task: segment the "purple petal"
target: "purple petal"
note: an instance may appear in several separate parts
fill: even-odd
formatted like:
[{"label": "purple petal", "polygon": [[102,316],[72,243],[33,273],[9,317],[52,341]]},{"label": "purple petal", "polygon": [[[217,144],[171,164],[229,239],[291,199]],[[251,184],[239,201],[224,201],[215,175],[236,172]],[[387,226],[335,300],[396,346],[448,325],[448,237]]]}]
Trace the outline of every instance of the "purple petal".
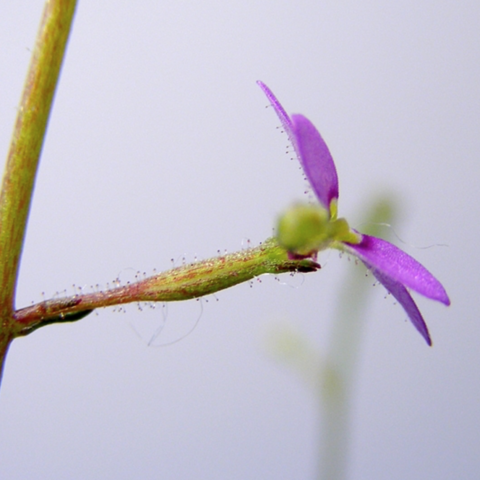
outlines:
[{"label": "purple petal", "polygon": [[320,134],[309,120],[301,115],[294,115],[290,118],[280,103],[269,88],[262,81],[257,81],[257,83],[263,91],[269,100],[281,122],[283,127],[289,138],[296,152],[297,156],[312,187],[317,197],[326,209],[330,209],[331,200],[338,197],[338,179],[336,169],[331,155],[326,144]]},{"label": "purple petal", "polygon": [[[412,323],[426,341],[430,347],[432,343],[427,326],[418,308],[406,288],[400,283],[383,274],[379,270],[372,269],[372,271],[375,276],[403,307]],[[366,266],[370,268],[370,264]]]},{"label": "purple petal", "polygon": [[295,138],[293,132],[293,126],[291,120],[280,103],[270,89],[262,82],[258,80],[257,83],[265,94],[270,102],[281,122],[284,129],[298,156],[298,152],[296,146]]},{"label": "purple petal", "polygon": [[446,292],[438,280],[426,269],[417,261],[401,250],[387,241],[374,237],[366,235],[362,235],[362,240],[360,244],[344,244],[346,249],[357,256],[365,263],[372,267],[374,273],[384,277],[390,278],[392,282],[397,282],[423,295],[428,298],[438,301],[446,305],[450,305],[450,301]]},{"label": "purple petal", "polygon": [[318,199],[328,211],[329,210],[332,199],[337,199],[339,194],[338,185],[338,178],[334,162],[327,146],[320,134],[315,127],[307,118],[302,115],[292,115],[293,130],[301,163],[305,173]]}]

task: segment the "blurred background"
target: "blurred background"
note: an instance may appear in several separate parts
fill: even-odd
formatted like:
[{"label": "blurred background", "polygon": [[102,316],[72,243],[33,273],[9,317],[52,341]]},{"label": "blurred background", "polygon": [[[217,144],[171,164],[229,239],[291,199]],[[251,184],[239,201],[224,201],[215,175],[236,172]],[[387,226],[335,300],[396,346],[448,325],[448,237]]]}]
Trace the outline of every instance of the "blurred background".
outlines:
[{"label": "blurred background", "polygon": [[[80,289],[107,288],[118,275],[122,281],[180,264],[257,244],[271,235],[276,216],[293,201],[305,199],[305,183],[295,161],[284,154],[288,139],[275,128],[280,124],[255,81],[260,78],[275,92],[288,113],[304,113],[320,129],[335,159],[340,180],[340,213],[359,229],[369,201],[385,192],[398,203],[399,213],[394,222],[394,242],[426,266],[443,283],[453,303],[449,308],[414,295],[430,329],[434,344],[430,349],[382,287],[367,288],[369,299],[351,403],[349,479],[430,479],[477,478],[480,467],[479,282],[480,252],[476,249],[479,209],[480,8],[477,1],[413,1],[185,1],[141,2],[80,0],[40,163],[18,285],[17,307]],[[286,325],[308,339],[322,355],[327,351],[335,312],[352,264],[334,252],[321,254],[322,270],[316,274],[262,278],[201,300],[140,309],[136,305],[100,311],[75,324],[45,327],[11,344],[0,394],[0,474],[1,478],[98,479],[162,478],[255,479],[315,479],[323,420],[316,398],[298,376],[268,352],[273,332]],[[0,4],[0,151],[5,159],[20,96],[44,1],[22,0]]]}]

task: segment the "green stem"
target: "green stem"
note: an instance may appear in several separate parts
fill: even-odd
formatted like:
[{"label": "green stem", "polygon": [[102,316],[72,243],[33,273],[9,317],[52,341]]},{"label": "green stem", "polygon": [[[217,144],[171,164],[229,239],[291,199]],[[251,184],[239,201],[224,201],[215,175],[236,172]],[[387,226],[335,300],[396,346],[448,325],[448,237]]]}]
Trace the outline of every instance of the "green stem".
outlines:
[{"label": "green stem", "polygon": [[12,329],[15,292],[20,260],[37,169],[53,99],[76,5],[76,0],[48,0],[45,6],[22,96],[13,133],[0,193],[0,286],[0,316],[1,320],[0,331],[0,372],[3,365],[3,360],[9,344],[14,335]]},{"label": "green stem", "polygon": [[134,302],[160,302],[188,300],[215,293],[219,291],[250,280],[262,274],[278,274],[290,272],[313,272],[321,267],[311,259],[292,260],[273,237],[257,247],[187,265],[129,284],[101,292],[95,292],[50,300],[18,310],[15,314],[16,324],[15,336],[27,335],[43,325],[77,320],[90,313],[93,309]]}]

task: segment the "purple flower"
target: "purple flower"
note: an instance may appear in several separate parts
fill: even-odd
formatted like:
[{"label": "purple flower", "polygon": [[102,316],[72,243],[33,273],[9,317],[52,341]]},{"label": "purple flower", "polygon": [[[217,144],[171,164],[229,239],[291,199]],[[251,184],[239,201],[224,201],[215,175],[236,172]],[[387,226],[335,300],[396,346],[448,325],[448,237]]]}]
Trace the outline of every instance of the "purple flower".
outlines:
[{"label": "purple flower", "polygon": [[350,228],[344,218],[337,219],[338,179],[334,162],[326,144],[314,125],[303,115],[288,116],[283,108],[271,91],[266,85],[259,81],[257,83],[266,95],[278,116],[308,179],[320,203],[318,207],[294,206],[280,221],[279,230],[284,232],[279,240],[289,251],[293,257],[315,256],[318,250],[331,247],[345,251],[360,259],[402,306],[413,324],[429,345],[433,345],[425,321],[407,289],[415,291],[429,298],[450,306],[450,301],[445,290],[438,280],[418,262],[397,247],[382,239],[362,234]]}]

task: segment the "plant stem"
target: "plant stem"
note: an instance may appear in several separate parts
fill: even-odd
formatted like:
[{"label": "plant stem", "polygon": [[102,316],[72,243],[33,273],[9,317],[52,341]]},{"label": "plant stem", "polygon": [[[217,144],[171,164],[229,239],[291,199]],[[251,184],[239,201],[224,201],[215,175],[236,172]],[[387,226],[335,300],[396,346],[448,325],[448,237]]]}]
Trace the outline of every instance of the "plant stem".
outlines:
[{"label": "plant stem", "polygon": [[12,330],[15,293],[20,261],[38,164],[60,71],[76,5],[76,0],[48,0],[45,6],[22,96],[12,137],[0,193],[0,354],[0,373],[3,366],[3,360],[10,342],[14,335]]},{"label": "plant stem", "polygon": [[291,260],[285,250],[272,237],[259,246],[242,251],[186,265],[131,283],[104,291],[78,295],[45,301],[19,310],[15,313],[16,325],[15,336],[26,335],[44,325],[78,320],[89,313],[94,309],[104,307],[134,302],[159,302],[188,300],[211,294],[249,280],[263,274],[278,274],[290,272],[313,272],[321,267],[311,259]]}]

